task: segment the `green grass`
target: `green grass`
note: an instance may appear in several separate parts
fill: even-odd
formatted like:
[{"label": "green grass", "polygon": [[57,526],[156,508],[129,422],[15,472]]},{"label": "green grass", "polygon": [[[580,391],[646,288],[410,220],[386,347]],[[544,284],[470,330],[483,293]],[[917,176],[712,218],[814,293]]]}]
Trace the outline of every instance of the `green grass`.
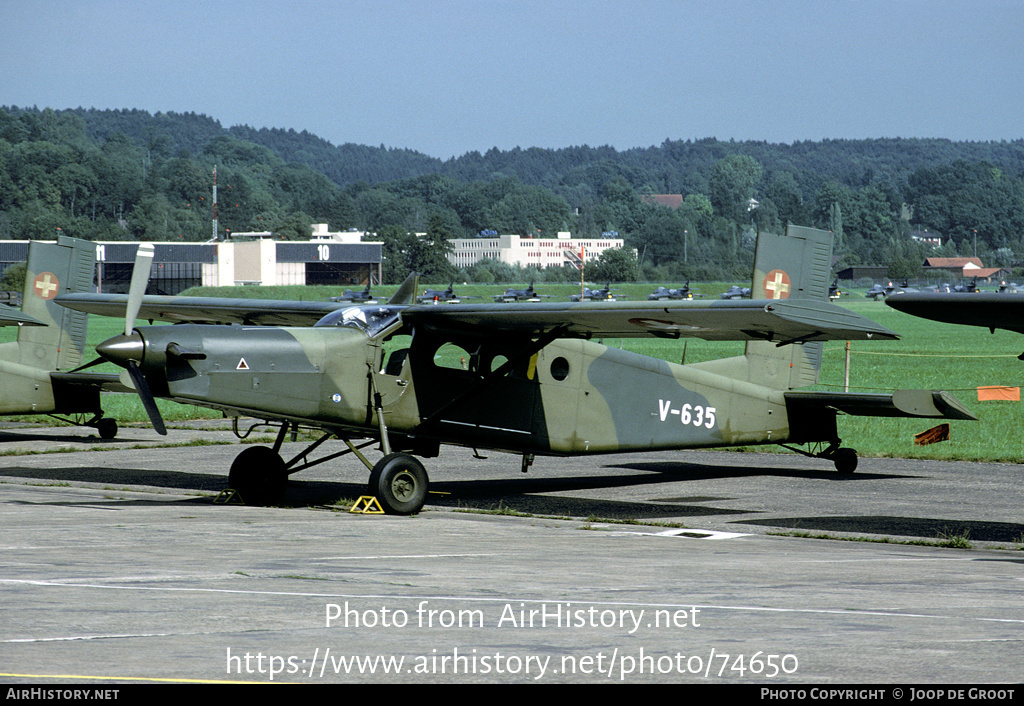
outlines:
[{"label": "green grass", "polygon": [[[853,341],[850,359],[850,391],[889,391],[906,388],[944,389],[955,394],[981,421],[951,421],[951,441],[920,447],[913,445],[913,435],[933,426],[930,420],[841,417],[839,430],[845,444],[857,449],[863,456],[1018,462],[1021,454],[1019,438],[1021,402],[978,402],[976,388],[985,385],[1024,386],[1024,364],[1015,357],[1024,350],[1024,337],[1004,330],[991,334],[983,328],[938,323],[906,315],[878,302],[864,298],[861,291],[842,298],[836,303],[899,333],[900,341]],[[685,350],[686,362],[698,362],[742,353],[742,342],[674,341],[654,338],[606,340],[605,344],[679,363]],[[344,291],[342,287],[242,287],[193,290],[197,294],[236,297],[321,300]],[[845,356],[843,341],[834,341],[825,345],[819,389],[843,390]],[[136,397],[128,395],[105,395],[104,410],[122,423],[146,422],[145,415]],[[157,401],[167,422],[204,418],[219,418],[219,413],[193,406]],[[88,339],[90,347],[124,330],[122,321],[91,316]],[[504,291],[505,285],[455,285],[460,295],[478,295],[480,302],[491,302],[491,295]],[[537,283],[537,291],[554,295],[551,301],[565,301],[578,285]],[[655,284],[623,284],[612,287],[631,300],[644,300]],[[693,284],[693,290],[715,300],[728,283]],[[382,286],[373,290],[381,296],[389,296],[397,286]],[[0,340],[12,340],[15,328],[0,329]],[[93,369],[116,371],[110,364]]]}]

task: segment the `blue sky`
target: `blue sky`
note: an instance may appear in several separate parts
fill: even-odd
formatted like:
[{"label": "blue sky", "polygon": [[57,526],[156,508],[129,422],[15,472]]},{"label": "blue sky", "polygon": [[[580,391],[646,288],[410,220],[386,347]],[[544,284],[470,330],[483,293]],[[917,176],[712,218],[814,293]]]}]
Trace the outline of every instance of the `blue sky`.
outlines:
[{"label": "blue sky", "polygon": [[225,125],[304,129],[330,141],[408,148],[446,159],[473,150],[608,144],[620,149],[658,144],[667,139],[715,138],[777,142],[831,138],[942,137],[957,140],[995,140],[1024,138],[1024,0],[609,0],[602,2],[547,0],[219,0],[0,0],[0,105],[113,108],[204,113]]}]

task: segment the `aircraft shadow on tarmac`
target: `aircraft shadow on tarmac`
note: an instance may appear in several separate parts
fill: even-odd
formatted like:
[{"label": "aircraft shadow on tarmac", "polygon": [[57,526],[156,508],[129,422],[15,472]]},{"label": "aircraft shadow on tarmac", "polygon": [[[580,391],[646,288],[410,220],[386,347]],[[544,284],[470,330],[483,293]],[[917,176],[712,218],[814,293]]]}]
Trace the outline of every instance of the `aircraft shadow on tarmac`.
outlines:
[{"label": "aircraft shadow on tarmac", "polygon": [[138,443],[133,440],[102,439],[95,430],[91,433],[80,431],[74,434],[69,427],[69,433],[57,435],[32,433],[31,431],[14,431],[8,430],[0,431],[0,448],[4,448],[2,444],[32,441],[40,441],[50,443],[81,443],[102,445],[106,446],[115,445],[119,442],[124,443]]},{"label": "aircraft shadow on tarmac", "polygon": [[[663,462],[639,462],[601,466],[605,473],[583,473],[576,475],[542,476],[542,472],[499,479],[441,480],[433,483],[427,505],[486,510],[506,510],[539,515],[643,520],[689,517],[718,517],[748,514],[749,510],[708,506],[702,503],[730,501],[734,498],[702,495],[673,495],[669,497],[654,497],[641,501],[622,501],[588,497],[556,495],[561,493],[634,486],[650,486],[654,492],[660,484],[713,479],[771,475],[820,480],[851,480],[855,477],[834,472],[787,468],[755,468],[667,461]],[[226,477],[210,474],[175,471],[113,469],[93,466],[87,467],[47,469],[16,467],[0,469],[0,476],[27,478],[57,482],[87,482],[122,487],[141,485],[180,490],[218,493],[226,487]],[[285,504],[291,507],[334,504],[342,500],[353,500],[366,492],[362,481],[309,480],[296,477],[290,481]],[[787,527],[786,521],[764,520],[765,525]],[[861,474],[861,479],[894,477],[889,475]],[[845,531],[873,531],[849,529]]]},{"label": "aircraft shadow on tarmac", "polygon": [[[549,493],[680,481],[686,477],[660,472],[627,476],[621,474],[548,477],[528,476],[494,480],[443,481],[435,483],[428,499],[429,505],[489,510],[508,509],[526,513],[575,517],[596,516],[623,519],[640,519],[712,514],[717,515],[744,514],[743,510],[715,509],[686,503],[729,500],[725,498],[701,496],[673,498],[673,502],[626,502],[587,498],[544,495]],[[22,478],[56,483],[63,482],[93,483],[125,488],[138,485],[176,490],[220,493],[226,486],[226,476],[177,471],[133,470],[89,466],[83,467],[46,469],[23,467],[0,468],[0,477]],[[367,492],[364,482],[293,479],[286,494],[286,506],[297,507],[334,504],[343,499],[352,500]]]},{"label": "aircraft shadow on tarmac", "polygon": [[[487,510],[507,510],[546,516],[595,517],[614,519],[645,519],[749,515],[749,510],[706,506],[702,503],[730,501],[734,498],[702,495],[655,497],[642,501],[620,501],[586,497],[556,495],[562,492],[576,492],[628,486],[649,486],[655,492],[660,484],[769,475],[820,480],[845,481],[901,477],[888,474],[839,475],[834,472],[787,468],[757,468],[664,461],[601,465],[609,472],[558,476],[528,475],[499,479],[442,480],[434,484],[427,505]],[[739,524],[810,532],[853,533],[925,538],[930,540],[960,536],[972,541],[1019,542],[1024,535],[1024,524],[875,515],[869,516],[795,517],[733,520]],[[178,471],[136,470],[89,466],[66,468],[40,468],[18,467],[0,468],[0,476],[51,482],[76,482],[102,484],[116,488],[136,485],[217,494],[226,487],[226,476]],[[306,480],[293,477],[286,498],[288,507],[335,504],[340,500],[353,500],[366,492],[363,481]],[[136,499],[110,502],[170,502],[157,497],[150,501]],[[180,503],[213,502],[211,497],[202,497]],[[624,476],[621,470],[634,471]]]}]

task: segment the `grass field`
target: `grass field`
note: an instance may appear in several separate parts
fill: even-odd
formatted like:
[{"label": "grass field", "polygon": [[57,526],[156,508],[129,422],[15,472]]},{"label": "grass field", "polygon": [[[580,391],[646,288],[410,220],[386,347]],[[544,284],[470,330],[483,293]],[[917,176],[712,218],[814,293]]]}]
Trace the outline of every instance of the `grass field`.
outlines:
[{"label": "grass field", "polygon": [[[1020,421],[1024,410],[1019,401],[978,402],[978,386],[1001,385],[1016,387],[1024,385],[1024,363],[1016,358],[1024,349],[1024,337],[1003,330],[992,334],[982,328],[948,325],[912,317],[856,293],[838,299],[838,304],[896,331],[902,339],[894,342],[859,341],[852,343],[850,361],[850,391],[883,391],[907,388],[943,389],[954,393],[980,420],[951,422],[951,440],[923,447],[914,446],[913,435],[932,426],[931,420],[842,417],[839,430],[845,445],[856,448],[862,456],[877,456],[1016,462],[1021,459]],[[742,353],[742,342],[715,343],[692,339],[687,342],[658,339],[605,340],[605,344],[679,363],[685,347],[686,362],[697,362]],[[319,300],[341,293],[338,287],[243,287],[197,289],[189,293],[207,296]],[[819,389],[843,390],[845,341],[826,343]],[[103,403],[108,415],[124,423],[145,421],[145,415],[135,396],[106,395]],[[91,346],[123,331],[123,322],[99,317],[90,317],[88,359],[92,358]],[[166,421],[220,416],[214,412],[190,406],[159,402]],[[468,285],[455,288],[469,302],[491,302],[491,296],[504,290],[502,285]],[[551,301],[567,301],[569,294],[579,292],[579,285],[537,284],[537,292],[553,295]],[[656,285],[625,284],[612,287],[616,294],[632,300],[643,300]],[[693,291],[714,300],[730,283],[693,284]],[[382,286],[373,293],[387,297],[396,287]],[[3,329],[3,340],[10,340],[13,329]],[[112,366],[97,369],[115,370]]]}]

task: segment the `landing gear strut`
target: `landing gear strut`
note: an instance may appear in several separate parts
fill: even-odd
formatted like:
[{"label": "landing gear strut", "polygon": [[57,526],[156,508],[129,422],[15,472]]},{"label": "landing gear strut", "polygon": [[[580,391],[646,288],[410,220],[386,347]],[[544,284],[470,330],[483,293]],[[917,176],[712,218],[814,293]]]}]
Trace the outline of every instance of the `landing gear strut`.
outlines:
[{"label": "landing gear strut", "polygon": [[53,414],[47,415],[53,418],[76,426],[83,426],[95,428],[102,439],[107,440],[115,438],[118,431],[118,426],[116,420],[112,418],[102,416],[102,410],[93,415],[90,419],[84,421],[84,415],[76,415],[72,418],[64,417]]},{"label": "landing gear strut", "polygon": [[[332,433],[325,433],[286,463],[279,453],[290,427],[294,429],[294,425],[283,423],[273,447],[253,446],[242,451],[231,465],[228,482],[230,487],[238,493],[246,504],[263,506],[281,504],[285,495],[289,475],[353,452],[370,471],[368,493],[376,497],[386,514],[407,515],[418,513],[425,503],[429,484],[427,473],[418,459],[406,453],[386,453],[376,464],[372,464],[359,450],[377,442],[368,441],[357,447],[349,439],[342,437],[349,449],[314,460],[306,458],[312,451],[336,435]],[[236,429],[236,435],[243,437]]]},{"label": "landing gear strut", "polygon": [[821,449],[821,443],[815,444],[815,450],[807,451],[784,444],[779,444],[783,447],[802,455],[814,458],[820,458],[832,461],[837,471],[841,474],[850,474],[856,471],[858,463],[858,455],[854,449],[846,447],[840,447],[841,440],[835,438],[826,448]]}]

